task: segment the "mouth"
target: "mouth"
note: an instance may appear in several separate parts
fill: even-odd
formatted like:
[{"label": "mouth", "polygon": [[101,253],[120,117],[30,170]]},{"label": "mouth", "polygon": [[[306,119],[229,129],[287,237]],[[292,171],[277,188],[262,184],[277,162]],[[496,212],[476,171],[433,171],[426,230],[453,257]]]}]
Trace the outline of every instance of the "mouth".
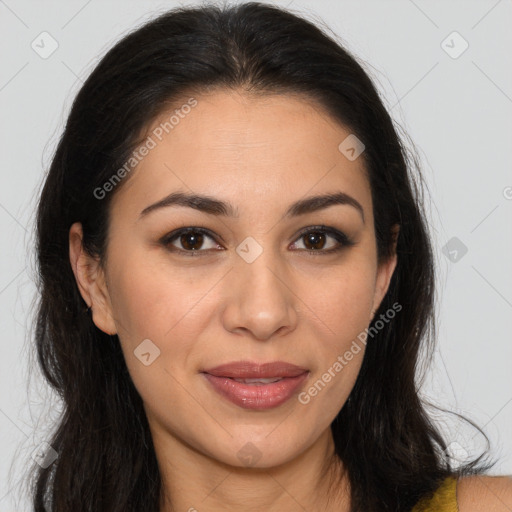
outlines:
[{"label": "mouth", "polygon": [[264,410],[278,407],[288,401],[303,385],[309,376],[309,371],[298,366],[280,362],[276,362],[259,365],[245,362],[223,365],[201,372],[209,384],[209,387],[223,398],[244,409]]}]

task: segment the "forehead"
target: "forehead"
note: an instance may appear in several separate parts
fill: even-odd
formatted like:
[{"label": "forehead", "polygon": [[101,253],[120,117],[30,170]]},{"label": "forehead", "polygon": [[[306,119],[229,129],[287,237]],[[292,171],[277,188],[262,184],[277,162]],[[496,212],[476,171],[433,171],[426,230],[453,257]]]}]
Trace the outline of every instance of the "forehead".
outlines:
[{"label": "forehead", "polygon": [[275,94],[257,97],[234,91],[218,91],[183,99],[161,113],[148,127],[143,144],[151,148],[140,160],[115,200],[143,207],[145,202],[157,199],[175,189],[221,197],[243,207],[244,202],[258,202],[263,207],[289,196],[294,198],[314,193],[341,190],[355,196],[371,210],[370,193],[363,158],[349,160],[338,147],[351,134],[350,130],[337,122],[312,100],[295,94]]}]

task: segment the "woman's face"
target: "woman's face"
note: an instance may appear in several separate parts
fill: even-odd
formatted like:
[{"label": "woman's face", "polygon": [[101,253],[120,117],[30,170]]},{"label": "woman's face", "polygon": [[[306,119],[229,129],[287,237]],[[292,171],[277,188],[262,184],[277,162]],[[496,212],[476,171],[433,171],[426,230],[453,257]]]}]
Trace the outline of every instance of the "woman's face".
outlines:
[{"label": "woman's face", "polygon": [[[84,297],[92,306],[94,322],[102,331],[118,334],[132,380],[141,395],[154,438],[171,446],[184,446],[232,466],[270,467],[294,459],[327,434],[332,421],[346,401],[358,375],[364,352],[361,336],[386,292],[396,259],[378,267],[371,197],[362,157],[354,158],[348,141],[338,148],[351,133],[303,98],[281,95],[255,99],[233,92],[218,92],[198,97],[195,107],[183,109],[179,122],[161,128],[174,112],[166,112],[149,128],[150,149],[112,198],[106,263],[89,282],[77,275]],[[221,365],[243,361],[258,364],[279,361],[298,366],[303,375],[271,384],[239,383],[228,376],[213,378],[206,372]],[[176,194],[207,197],[209,201],[193,200],[192,206],[164,199]],[[349,201],[308,201],[313,197],[342,194]],[[189,226],[197,228],[187,235],[167,236]],[[72,232],[71,254],[78,255],[74,225]],[[274,377],[284,376],[283,368],[272,369]],[[219,390],[229,388],[229,398]]]}]

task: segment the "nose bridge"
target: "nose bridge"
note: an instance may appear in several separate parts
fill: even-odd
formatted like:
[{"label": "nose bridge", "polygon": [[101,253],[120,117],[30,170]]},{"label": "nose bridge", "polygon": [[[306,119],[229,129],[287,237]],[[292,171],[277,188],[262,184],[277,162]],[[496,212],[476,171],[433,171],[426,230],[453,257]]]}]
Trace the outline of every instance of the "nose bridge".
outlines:
[{"label": "nose bridge", "polygon": [[260,299],[282,302],[288,299],[283,284],[276,276],[280,273],[284,276],[285,271],[283,267],[283,262],[279,261],[279,256],[276,252],[270,245],[258,242],[253,238],[249,237],[237,247],[237,253],[240,258],[235,265],[234,272],[239,273],[244,287],[250,287],[246,290],[251,297],[256,300]]},{"label": "nose bridge", "polygon": [[243,328],[252,331],[255,336],[262,338],[268,338],[274,332],[283,327],[293,328],[296,321],[296,312],[294,306],[294,296],[286,282],[286,273],[284,262],[280,260],[279,255],[276,251],[251,237],[247,237],[236,249],[238,257],[235,262],[229,286],[229,306],[227,310],[225,321],[230,330]]}]

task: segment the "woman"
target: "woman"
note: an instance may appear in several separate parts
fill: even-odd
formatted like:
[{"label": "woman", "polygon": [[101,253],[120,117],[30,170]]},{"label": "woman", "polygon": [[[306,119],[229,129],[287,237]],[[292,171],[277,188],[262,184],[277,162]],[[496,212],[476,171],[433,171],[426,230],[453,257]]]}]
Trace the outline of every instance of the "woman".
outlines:
[{"label": "woman", "polygon": [[39,360],[47,380],[62,396],[66,410],[50,444],[58,458],[34,469],[34,510],[155,511],[195,510],[314,511],[509,510],[512,493],[510,479],[485,477],[480,459],[454,469],[443,454],[448,445],[428,417],[414,385],[419,349],[433,340],[434,271],[431,245],[422,211],[421,188],[390,119],[370,79],[351,55],[311,23],[277,7],[251,3],[230,7],[183,8],[170,11],[123,38],[99,63],[78,93],[45,182],[37,215],[41,298],[38,311],[37,344]]}]

